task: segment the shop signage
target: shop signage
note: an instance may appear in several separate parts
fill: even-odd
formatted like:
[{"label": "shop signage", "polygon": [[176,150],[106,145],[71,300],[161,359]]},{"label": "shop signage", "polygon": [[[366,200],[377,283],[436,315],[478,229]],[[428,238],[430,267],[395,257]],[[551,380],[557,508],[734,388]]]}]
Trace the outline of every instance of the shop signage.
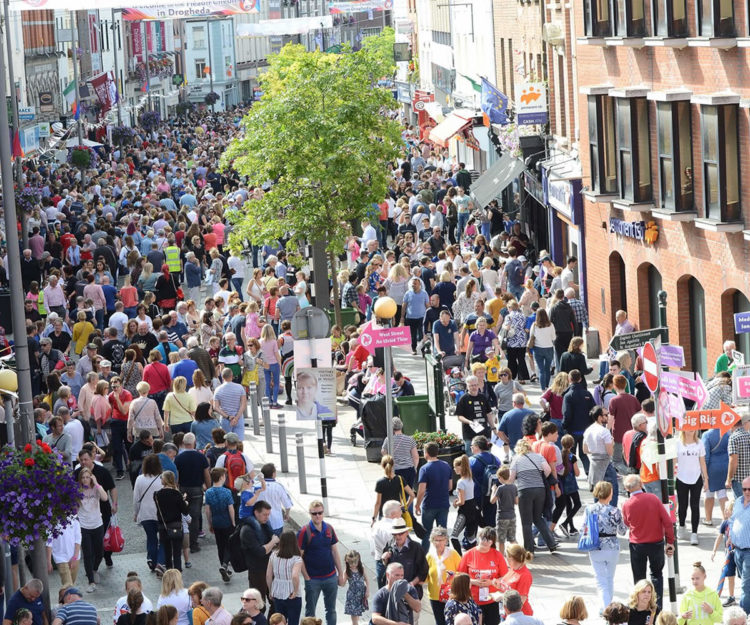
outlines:
[{"label": "shop signage", "polygon": [[523,82],[517,89],[518,96],[516,112],[518,125],[546,124],[548,120],[547,103],[547,93],[544,83],[538,82]]},{"label": "shop signage", "polygon": [[407,104],[411,104],[412,100],[411,98],[410,87],[408,83],[402,82],[396,82],[397,96],[397,100],[402,103]]},{"label": "shop signage", "polygon": [[49,138],[51,134],[50,122],[43,122],[38,124],[39,132],[39,138]]},{"label": "shop signage", "polygon": [[524,186],[528,194],[532,196],[538,203],[543,205],[545,204],[542,183],[538,180],[534,174],[525,169],[523,178],[524,180]]},{"label": "shop signage", "polygon": [[571,199],[571,186],[569,182],[565,180],[555,180],[548,178],[547,183],[548,201],[549,205],[573,221],[573,215]]},{"label": "shop signage", "polygon": [[610,233],[620,234],[619,235],[638,240],[644,241],[646,229],[646,221],[640,221],[628,222],[615,218],[610,218]]},{"label": "shop signage", "polygon": [[732,397],[734,405],[742,404],[746,404],[750,403],[750,365],[743,365],[735,367],[732,373]]},{"label": "shop signage", "polygon": [[52,91],[44,91],[39,93],[39,110],[43,113],[54,112],[55,108],[54,103],[54,97]]},{"label": "shop signage", "polygon": [[735,331],[737,334],[750,332],[750,312],[742,312],[734,314],[734,319]]},{"label": "shop signage", "polygon": [[18,106],[18,114],[19,120],[26,121],[34,121],[36,113],[34,106]]}]

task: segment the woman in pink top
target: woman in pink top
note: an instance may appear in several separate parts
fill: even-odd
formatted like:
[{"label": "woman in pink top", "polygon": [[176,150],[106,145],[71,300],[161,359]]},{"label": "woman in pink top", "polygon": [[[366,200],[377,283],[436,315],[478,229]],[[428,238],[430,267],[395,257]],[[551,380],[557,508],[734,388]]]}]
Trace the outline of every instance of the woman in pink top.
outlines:
[{"label": "woman in pink top", "polygon": [[278,399],[280,380],[280,367],[281,359],[276,336],[270,324],[265,324],[261,331],[261,337],[260,344],[263,355],[266,393],[273,409],[279,409],[282,407],[278,403]]},{"label": "woman in pink top", "polygon": [[97,383],[91,406],[91,414],[96,424],[97,435],[102,435],[102,429],[111,417],[112,411],[108,396],[109,388],[109,383],[105,380],[101,380]]},{"label": "woman in pink top", "polygon": [[131,283],[130,276],[126,275],[124,279],[124,284],[119,292],[120,298],[123,303],[125,313],[129,319],[135,318],[136,314],[138,302],[138,293],[136,287],[132,286]]},{"label": "woman in pink top", "polygon": [[218,216],[214,216],[212,220],[212,230],[216,237],[216,246],[223,246],[225,239],[225,227]]},{"label": "woman in pink top", "polygon": [[560,372],[555,377],[551,385],[540,398],[540,404],[544,411],[548,412],[550,419],[560,427],[562,422],[563,416],[562,411],[563,395],[569,384],[568,372]]},{"label": "woman in pink top", "polygon": [[261,330],[258,324],[259,316],[258,311],[259,309],[257,301],[250,301],[247,306],[245,331],[245,335],[248,339],[252,338],[259,339],[261,335]]},{"label": "woman in pink top", "polygon": [[95,277],[92,273],[87,276],[88,284],[84,287],[83,292],[84,298],[93,300],[94,310],[97,326],[100,330],[104,330],[104,313],[106,306],[106,300],[101,286],[95,283]]}]

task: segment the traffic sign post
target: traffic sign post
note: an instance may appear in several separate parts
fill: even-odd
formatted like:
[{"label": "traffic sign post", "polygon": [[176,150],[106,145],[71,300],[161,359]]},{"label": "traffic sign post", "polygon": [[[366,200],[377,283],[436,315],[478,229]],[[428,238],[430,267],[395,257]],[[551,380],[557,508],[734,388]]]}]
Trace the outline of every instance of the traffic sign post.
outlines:
[{"label": "traffic sign post", "polygon": [[685,431],[691,431],[706,430],[718,428],[722,437],[728,431],[741,419],[740,415],[729,406],[722,401],[719,409],[705,410],[687,411],[679,429]]},{"label": "traffic sign post", "polygon": [[610,348],[615,351],[628,350],[635,350],[654,340],[658,337],[665,344],[668,340],[668,329],[665,327],[659,327],[635,332],[617,335],[613,336],[609,344]]},{"label": "traffic sign post", "polygon": [[651,393],[655,394],[659,385],[659,380],[660,368],[659,361],[654,346],[651,342],[647,342],[643,348],[642,359],[644,368],[642,378],[646,386]]}]

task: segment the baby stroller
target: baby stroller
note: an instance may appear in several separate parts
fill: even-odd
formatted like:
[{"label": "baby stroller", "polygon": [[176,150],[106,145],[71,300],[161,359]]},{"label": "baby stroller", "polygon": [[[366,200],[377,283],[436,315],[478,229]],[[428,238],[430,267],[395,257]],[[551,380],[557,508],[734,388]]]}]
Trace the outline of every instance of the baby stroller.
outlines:
[{"label": "baby stroller", "polygon": [[449,414],[455,414],[456,405],[467,389],[467,386],[462,371],[460,367],[454,366],[450,370],[446,376],[444,383],[445,395],[445,403],[448,409]]}]

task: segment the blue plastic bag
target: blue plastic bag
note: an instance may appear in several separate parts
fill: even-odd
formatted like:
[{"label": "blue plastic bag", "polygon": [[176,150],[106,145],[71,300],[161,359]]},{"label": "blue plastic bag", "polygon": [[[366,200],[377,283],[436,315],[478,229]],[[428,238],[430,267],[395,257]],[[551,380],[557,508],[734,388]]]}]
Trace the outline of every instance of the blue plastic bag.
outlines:
[{"label": "blue plastic bag", "polygon": [[592,512],[591,507],[586,507],[584,522],[580,530],[580,534],[577,548],[581,551],[592,551],[600,548],[600,542],[598,520],[598,515]]}]

